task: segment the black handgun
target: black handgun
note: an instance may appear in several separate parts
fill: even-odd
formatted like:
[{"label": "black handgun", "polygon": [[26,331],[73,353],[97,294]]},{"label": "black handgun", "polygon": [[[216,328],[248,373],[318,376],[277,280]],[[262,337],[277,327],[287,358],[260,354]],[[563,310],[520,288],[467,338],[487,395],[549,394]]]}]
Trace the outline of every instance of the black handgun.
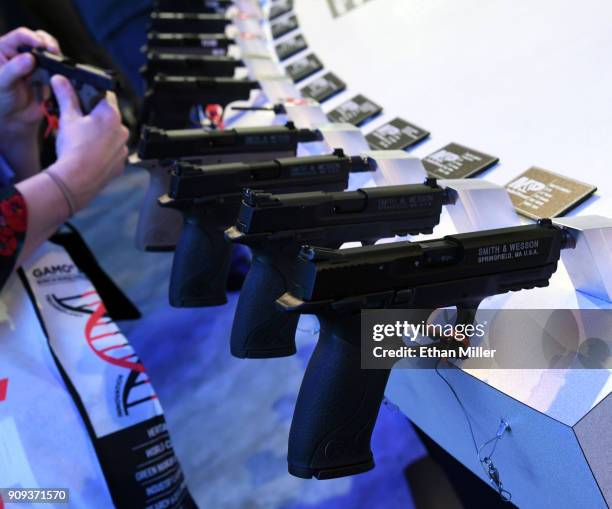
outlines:
[{"label": "black handgun", "polygon": [[160,205],[179,209],[184,215],[183,231],[175,252],[170,285],[170,304],[176,307],[198,307],[226,304],[226,284],[232,245],[225,241],[224,231],[236,221],[244,188],[250,188],[288,193],[309,190],[339,191],[347,188],[350,172],[373,171],[372,161],[368,158],[347,156],[339,149],[331,155],[280,159],[265,162],[202,166],[197,166],[187,163],[177,163],[171,178],[170,193],[160,199]]},{"label": "black handgun", "polygon": [[170,172],[172,164],[179,159],[201,165],[240,162],[269,161],[275,159],[296,156],[299,143],[322,141],[322,134],[317,130],[299,129],[292,123],[288,123],[284,126],[241,128],[213,131],[207,131],[203,129],[165,130],[154,127],[146,126],[142,129],[138,152],[142,166],[150,172],[150,184],[141,208],[137,230],[136,243],[138,248],[151,251],[173,250],[179,240],[183,221],[180,213],[174,209],[158,207],[158,198],[169,191],[170,179]]},{"label": "black handgun", "polygon": [[36,60],[36,67],[31,78],[31,82],[36,88],[49,85],[53,75],[61,75],[70,80],[79,98],[81,109],[84,114],[89,114],[101,100],[105,98],[107,91],[116,91],[117,85],[116,78],[108,72],[93,66],[77,63],[66,57],[48,52],[40,48],[35,48],[23,46],[18,49],[20,53],[30,52]]},{"label": "black handgun", "polygon": [[413,310],[417,324],[438,308],[457,306],[457,323],[472,323],[480,302],[487,297],[508,292],[547,286],[552,275],[556,271],[561,249],[576,247],[570,233],[555,226],[548,220],[541,220],[538,224],[448,236],[442,239],[422,242],[403,242],[341,250],[303,248],[298,260],[293,289],[278,300],[279,307],[287,312],[316,314],[320,322],[320,336],[302,382],[290,431],[288,456],[289,472],[297,477],[326,479],[361,473],[374,467],[370,438],[383,397],[390,370],[361,369],[360,340],[360,309],[401,308]]},{"label": "black handgun", "polygon": [[197,13],[189,12],[152,12],[150,16],[149,30],[153,32],[178,33],[223,33],[227,26],[231,24],[231,20],[223,14]]},{"label": "black handgun", "polygon": [[228,50],[229,46],[235,44],[235,40],[222,33],[213,34],[201,33],[163,33],[150,31],[147,35],[147,41],[146,48],[150,50],[153,49],[161,49],[166,51],[216,55],[226,55]]},{"label": "black handgun", "polygon": [[194,122],[190,122],[190,114],[194,107],[203,106],[210,104],[218,104],[224,107],[232,101],[249,99],[251,90],[259,88],[258,81],[228,78],[194,77],[182,77],[158,75],[152,79],[151,84],[145,94],[141,116],[143,124],[170,129],[179,129],[193,126]]},{"label": "black handgun", "polygon": [[455,201],[455,192],[438,186],[434,178],[422,184],[379,187],[332,193],[317,192],[280,195],[249,191],[245,194],[236,224],[225,232],[229,241],[250,246],[253,256],[251,268],[244,282],[237,306],[231,334],[231,351],[234,356],[242,358],[266,358],[292,355],[296,352],[295,335],[299,315],[281,312],[275,302],[287,291],[301,246],[305,244],[337,249],[346,242],[361,242],[368,245],[382,239],[399,235],[432,233],[434,227],[439,223],[442,206]]},{"label": "black handgun", "polygon": [[213,13],[221,13],[225,11],[234,4],[233,0],[154,0],[153,5],[153,11],[159,11],[190,12]]},{"label": "black handgun", "polygon": [[187,53],[172,53],[156,50],[151,50],[146,53],[146,64],[141,68],[140,73],[148,81],[158,74],[181,76],[233,77],[237,68],[244,67],[244,64],[242,60],[227,56],[189,54]]}]

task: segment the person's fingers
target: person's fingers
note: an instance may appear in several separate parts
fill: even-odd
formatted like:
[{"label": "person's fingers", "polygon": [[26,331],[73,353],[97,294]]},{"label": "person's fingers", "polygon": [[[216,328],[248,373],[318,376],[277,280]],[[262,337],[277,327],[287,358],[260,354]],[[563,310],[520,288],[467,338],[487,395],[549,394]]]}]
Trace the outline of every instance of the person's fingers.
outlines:
[{"label": "person's fingers", "polygon": [[116,94],[113,92],[107,91],[106,95],[106,99],[109,104],[115,109],[119,111],[118,99]]},{"label": "person's fingers", "polygon": [[107,99],[100,100],[90,114],[90,115],[97,118],[106,123],[112,124],[121,122],[121,117],[118,108],[114,105]]},{"label": "person's fingers", "polygon": [[113,155],[112,158],[113,162],[112,167],[121,166],[120,170],[123,171],[123,167],[127,164],[127,160],[129,155],[127,144],[129,137],[129,130],[125,126],[121,125],[113,136],[114,138],[113,144],[114,148],[112,151]]},{"label": "person's fingers", "polygon": [[21,27],[10,32],[0,38],[0,52],[7,58],[11,58],[18,54],[18,48],[21,46],[28,46],[37,47],[44,46],[45,42],[38,34],[31,30],[23,27]]},{"label": "person's fingers", "polygon": [[126,165],[127,155],[128,153],[127,148],[124,147],[115,154],[109,160],[106,167],[106,173],[105,179],[107,183],[115,178],[119,177],[124,173]]},{"label": "person's fingers", "polygon": [[21,54],[10,60],[0,68],[0,89],[5,90],[10,88],[19,80],[27,76],[34,70],[35,64],[35,58],[30,54]]},{"label": "person's fingers", "polygon": [[118,176],[122,175],[125,170],[125,168],[127,164],[127,159],[129,154],[128,151],[127,147],[124,146],[120,151],[118,158],[118,161],[116,169],[114,173],[115,176]]},{"label": "person's fingers", "polygon": [[50,34],[42,30],[38,30],[35,32],[44,43],[45,48],[49,51],[56,54],[60,54],[61,51],[58,40]]},{"label": "person's fingers", "polygon": [[129,131],[123,126],[119,126],[119,135],[115,142],[114,156],[117,161],[124,163],[129,155],[128,152],[127,143],[129,136]]},{"label": "person's fingers", "polygon": [[123,125],[122,124],[120,128],[121,136],[121,140],[124,145],[126,144],[129,138],[130,133],[128,129]]},{"label": "person's fingers", "polygon": [[60,113],[60,118],[72,118],[82,116],[82,112],[80,106],[78,97],[73,87],[66,77],[59,75],[54,75],[51,80],[51,85],[59,107]]},{"label": "person's fingers", "polygon": [[105,99],[101,100],[89,114],[94,117],[99,117],[103,118],[108,121],[120,120],[120,115],[119,111],[117,98],[115,94],[111,92],[107,92]]}]

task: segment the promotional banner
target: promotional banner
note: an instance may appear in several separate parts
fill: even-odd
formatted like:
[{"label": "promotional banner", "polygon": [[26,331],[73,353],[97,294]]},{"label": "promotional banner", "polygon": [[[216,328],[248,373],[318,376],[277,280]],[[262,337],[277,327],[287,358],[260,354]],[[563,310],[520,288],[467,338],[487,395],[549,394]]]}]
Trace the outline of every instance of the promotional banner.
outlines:
[{"label": "promotional banner", "polygon": [[[62,247],[47,242],[30,260],[23,270],[23,282],[13,276],[2,293],[0,380],[0,488],[69,488],[72,507],[188,508],[195,507],[172,447],[161,407],[141,361],[119,329],[108,316],[104,304],[89,280]],[[28,298],[28,293],[35,303],[36,310]]]}]

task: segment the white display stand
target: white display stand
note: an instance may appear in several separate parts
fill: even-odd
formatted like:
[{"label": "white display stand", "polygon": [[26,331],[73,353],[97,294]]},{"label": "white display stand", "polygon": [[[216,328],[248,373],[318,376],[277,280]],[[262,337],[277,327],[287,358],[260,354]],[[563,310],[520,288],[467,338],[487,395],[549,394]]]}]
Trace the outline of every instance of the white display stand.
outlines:
[{"label": "white display stand", "polygon": [[[609,113],[612,67],[598,65],[608,60],[612,47],[609,26],[612,4],[603,0],[588,0],[579,4],[550,1],[510,3],[467,1],[371,0],[341,18],[332,18],[327,0],[300,0],[295,2],[301,28],[311,48],[350,87],[324,105],[327,112],[359,92],[385,107],[385,113],[363,129],[367,133],[398,115],[432,131],[432,137],[411,152],[421,158],[453,141],[499,156],[502,162],[484,178],[502,186],[533,164],[598,185],[600,194],[572,214],[599,214],[612,218],[612,200],[600,197],[612,196],[612,178],[608,167],[610,130]],[[498,445],[494,460],[505,488],[511,492],[513,503],[522,508],[604,508],[612,504],[612,372],[608,370],[480,370],[459,369],[444,371],[471,417],[478,445],[494,436],[502,418],[512,426]],[[386,396],[435,441],[484,480],[463,412],[446,384],[430,369],[395,369],[390,377]],[[549,287],[498,296],[483,302],[484,308],[555,309],[612,308],[612,304],[576,290],[562,262]],[[453,233],[454,227],[446,211],[435,236]]]},{"label": "white display stand", "polygon": [[453,223],[457,232],[466,232],[516,226],[520,225],[520,220],[512,204],[509,196],[505,188],[485,180],[479,179],[457,179],[453,180],[438,180],[439,185],[452,190],[456,196],[456,202],[445,209]]},{"label": "white display stand", "polygon": [[562,251],[562,259],[567,268],[574,287],[588,294],[606,301],[612,301],[612,253],[612,218],[598,216],[596,222],[582,217],[560,218],[555,219],[555,223],[568,229],[576,240],[576,249]]},{"label": "white display stand", "polygon": [[[522,508],[604,508],[612,502],[612,429],[609,425],[612,417],[612,370],[604,369],[473,369],[462,368],[442,371],[459,396],[471,420],[479,446],[494,436],[502,419],[512,427],[497,447],[494,458],[505,488],[512,493],[513,502]],[[433,369],[394,369],[391,375],[386,394],[411,420],[452,455],[480,477],[486,479],[473,446],[464,414],[448,387]],[[480,308],[499,309],[608,309],[612,309],[612,304],[573,290],[566,268],[561,263],[549,287],[498,296],[485,300]],[[533,342],[544,341],[534,337]]]},{"label": "white display stand", "polygon": [[297,126],[303,128],[315,128],[316,126],[323,125],[328,122],[327,116],[319,103],[311,99],[302,99],[294,101],[288,101],[284,103],[287,119],[293,122]]},{"label": "white display stand", "polygon": [[[605,508],[612,499],[612,480],[609,451],[612,444],[612,434],[609,425],[612,408],[612,378],[607,370],[560,371],[552,370],[462,370],[442,371],[459,396],[470,417],[478,445],[495,436],[502,418],[509,423],[511,429],[499,443],[493,458],[504,486],[512,495],[512,501],[521,508]],[[401,369],[392,372],[386,395],[417,425],[442,447],[476,474],[485,479],[470,436],[464,414],[447,386],[433,370],[419,369]]]},{"label": "white display stand", "polygon": [[404,151],[394,150],[380,151],[376,150],[365,152],[365,155],[371,157],[377,161],[379,171],[375,173],[373,185],[382,186],[401,185],[410,184],[419,184],[424,182],[427,177],[427,174],[421,160],[410,155]]}]

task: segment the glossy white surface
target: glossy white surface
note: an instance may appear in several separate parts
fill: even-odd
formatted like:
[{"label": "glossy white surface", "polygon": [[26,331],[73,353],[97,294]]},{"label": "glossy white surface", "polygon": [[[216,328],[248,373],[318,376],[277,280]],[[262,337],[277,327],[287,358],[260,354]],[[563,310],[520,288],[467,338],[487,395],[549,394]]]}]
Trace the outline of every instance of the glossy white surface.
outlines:
[{"label": "glossy white surface", "polygon": [[[410,152],[422,158],[452,140],[499,157],[502,162],[481,176],[502,186],[533,164],[599,186],[597,194],[571,214],[612,216],[612,180],[609,161],[612,125],[612,66],[607,65],[612,53],[612,3],[602,0],[578,2],[551,0],[506,2],[477,0],[372,0],[343,17],[332,19],[326,0],[297,0],[296,9],[305,38],[324,64],[348,84],[348,90],[324,105],[326,112],[359,92],[385,107],[385,113],[363,128],[367,133],[398,115],[433,132],[430,139]],[[495,459],[505,484],[520,507],[605,507],[594,473],[609,498],[609,477],[601,474],[612,470],[610,455],[593,456],[594,447],[589,448],[590,469],[571,426],[578,428],[597,403],[612,418],[611,396],[612,378],[608,370],[458,370],[451,373],[452,383],[467,407],[479,444],[494,435],[501,417],[509,421],[513,431],[500,445]],[[432,370],[394,370],[386,393],[410,418],[471,469],[482,475],[461,409],[447,388]],[[562,263],[548,287],[490,298],[482,306],[490,308],[612,308],[612,304],[575,291]],[[589,438],[610,444],[610,428],[600,418],[578,432],[582,442]],[[446,212],[436,232],[437,237],[455,231]]]}]

